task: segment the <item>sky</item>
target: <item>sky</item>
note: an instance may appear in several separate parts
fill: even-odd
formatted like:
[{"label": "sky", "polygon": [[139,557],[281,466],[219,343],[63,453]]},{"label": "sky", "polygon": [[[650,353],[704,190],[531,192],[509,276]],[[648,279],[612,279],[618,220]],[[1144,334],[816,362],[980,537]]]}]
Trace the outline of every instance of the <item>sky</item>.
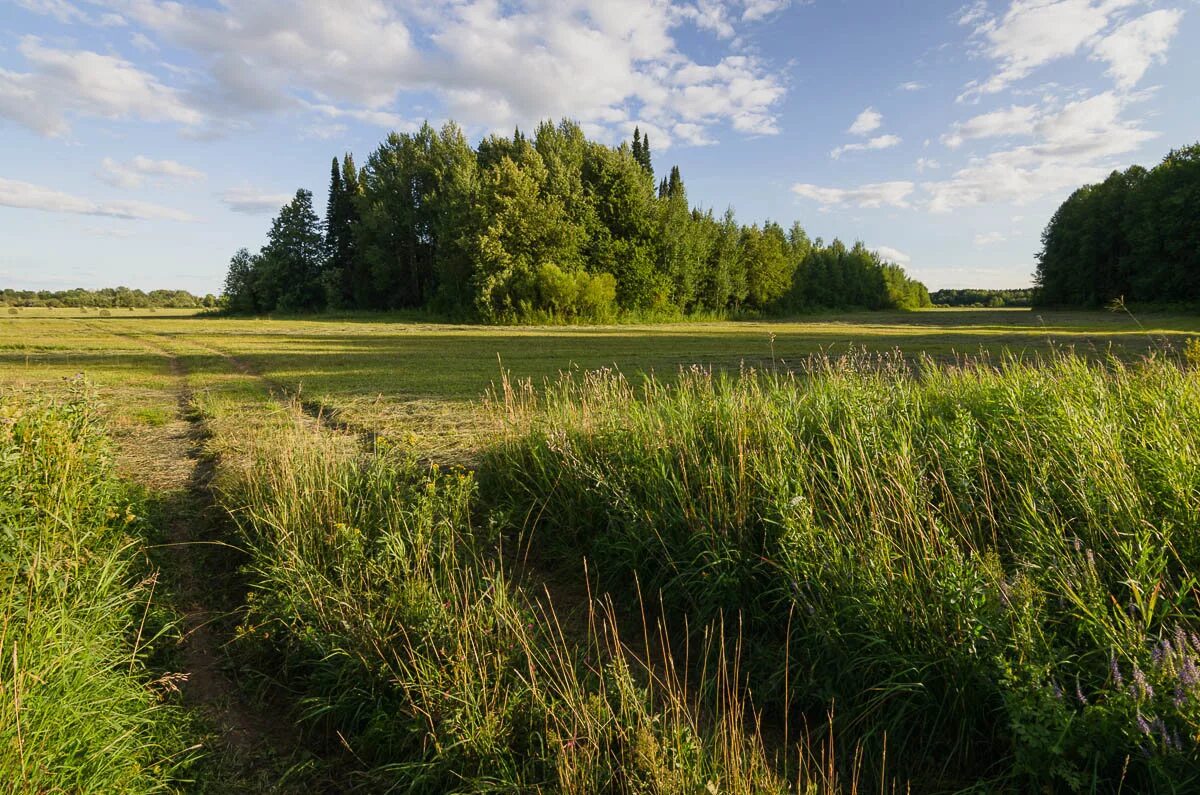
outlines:
[{"label": "sky", "polygon": [[271,218],[300,186],[323,205],[331,157],[352,151],[360,164],[390,130],[411,131],[424,120],[459,122],[472,140],[551,118],[575,118],[591,137],[616,145],[636,127],[648,133],[658,173],[679,164],[692,204],[721,211],[731,205],[742,222],[799,220],[813,238],[861,240],[933,288],[1020,287],[1030,285],[1041,231],[1057,205],[1077,187],[1135,163],[1152,166],[1170,150],[1200,139],[1200,0],[994,0],[969,3],[926,0],[293,0],[0,0],[0,288],[33,289],[115,286],[218,292],[232,252],[262,245]]}]

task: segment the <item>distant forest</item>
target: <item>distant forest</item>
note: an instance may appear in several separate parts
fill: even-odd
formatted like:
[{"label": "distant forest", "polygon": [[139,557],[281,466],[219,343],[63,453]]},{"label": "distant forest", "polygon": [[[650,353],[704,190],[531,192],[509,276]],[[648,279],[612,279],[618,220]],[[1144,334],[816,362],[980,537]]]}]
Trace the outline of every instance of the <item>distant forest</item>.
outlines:
[{"label": "distant forest", "polygon": [[1029,307],[1034,304],[1036,291],[1032,288],[1006,289],[972,289],[942,289],[931,293],[931,300],[934,306],[961,307],[987,307],[991,308],[1008,307]]},{"label": "distant forest", "polygon": [[1160,164],[1149,170],[1136,165],[1123,172],[1113,172],[1104,182],[1079,188],[1059,207],[1043,233],[1036,278],[1040,305],[1100,306],[1121,298],[1131,303],[1200,304],[1200,143],[1170,152]]},{"label": "distant forest", "polygon": [[122,287],[89,290],[80,288],[61,291],[42,290],[36,291],[6,289],[0,290],[0,306],[19,307],[80,308],[187,308],[216,307],[218,302],[214,295],[198,297],[184,290],[152,290],[148,292]]},{"label": "distant forest", "polygon": [[512,137],[489,136],[473,149],[453,122],[436,131],[428,123],[413,134],[390,134],[359,169],[350,155],[333,160],[326,217],[315,214],[311,193],[301,189],[272,222],[266,245],[257,254],[241,249],[230,262],[222,303],[230,312],[250,314],[350,309],[422,308],[494,322],[608,319],[623,315],[653,316],[799,310],[812,307],[917,308],[931,304],[926,288],[862,245],[811,240],[799,224],[738,224],[731,209],[720,215],[692,207],[678,167],[657,180],[652,161],[650,139],[635,129],[632,141],[613,147],[587,140],[578,124],[543,122],[531,138],[517,130]]}]

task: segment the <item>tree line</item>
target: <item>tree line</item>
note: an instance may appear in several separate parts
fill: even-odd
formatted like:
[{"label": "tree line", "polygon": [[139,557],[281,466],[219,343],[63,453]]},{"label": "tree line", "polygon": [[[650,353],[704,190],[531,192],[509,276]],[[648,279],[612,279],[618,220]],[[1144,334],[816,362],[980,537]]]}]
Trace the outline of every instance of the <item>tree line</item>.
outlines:
[{"label": "tree line", "polygon": [[437,131],[427,123],[413,134],[391,133],[359,169],[351,155],[333,159],[325,218],[315,213],[311,192],[301,189],[272,222],[267,242],[257,254],[242,248],[230,262],[223,298],[228,311],[247,314],[352,309],[422,308],[498,322],[553,320],[606,320],[622,314],[669,315],[785,310],[839,306],[910,308],[930,305],[926,288],[861,245],[812,241],[797,222],[787,229],[775,222],[740,225],[731,209],[720,215],[691,206],[678,166],[656,182],[649,137],[635,129],[632,141],[613,147],[587,140],[577,123],[541,123],[531,137],[518,130],[510,137],[490,135],[472,149],[460,127],[450,122]]},{"label": "tree line", "polygon": [[83,307],[108,308],[215,308],[218,304],[217,298],[210,294],[201,298],[183,290],[152,290],[148,292],[122,286],[114,288],[104,288],[93,290],[78,288],[61,291],[0,289],[0,306],[21,307],[76,308]]},{"label": "tree line", "polygon": [[1123,172],[1115,171],[1103,182],[1078,188],[1058,209],[1043,232],[1036,277],[1039,303],[1050,305],[1100,306],[1118,299],[1147,303],[1200,303],[1200,143],[1169,152],[1160,164],[1149,170],[1136,165]]},{"label": "tree line", "polygon": [[1012,307],[1031,307],[1034,303],[1036,291],[1032,288],[998,289],[984,289],[968,288],[966,289],[941,289],[931,293],[931,300],[934,306],[991,308]]}]

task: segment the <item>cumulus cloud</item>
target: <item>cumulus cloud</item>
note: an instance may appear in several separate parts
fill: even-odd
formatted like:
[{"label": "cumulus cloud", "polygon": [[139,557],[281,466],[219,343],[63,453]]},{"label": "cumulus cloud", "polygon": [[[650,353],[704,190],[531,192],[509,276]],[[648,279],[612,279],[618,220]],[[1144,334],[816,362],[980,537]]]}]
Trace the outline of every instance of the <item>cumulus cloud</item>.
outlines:
[{"label": "cumulus cloud", "polygon": [[989,13],[985,4],[979,3],[965,10],[958,21],[972,29],[972,38],[980,54],[995,62],[996,70],[987,78],[970,82],[958,99],[976,99],[984,95],[998,93],[1047,64],[1083,51],[1110,64],[1109,73],[1123,90],[1131,88],[1139,81],[1151,63],[1162,59],[1179,23],[1183,12],[1165,9],[1149,13],[1131,22],[1124,21],[1131,8],[1140,4],[1140,0],[1013,0],[1000,17]]},{"label": "cumulus cloud", "polygon": [[273,214],[293,199],[292,195],[281,193],[271,193],[248,186],[240,186],[223,191],[220,200],[235,212],[252,215],[262,215]]},{"label": "cumulus cloud", "polygon": [[131,189],[140,188],[148,178],[153,179],[181,181],[196,181],[206,178],[202,172],[172,160],[156,160],[139,155],[127,162],[119,162],[111,158],[104,158],[98,176],[104,181],[116,187]]},{"label": "cumulus cloud", "polygon": [[[437,1],[423,6],[371,0],[349,0],[335,5],[317,0],[226,0],[214,6],[153,0],[96,0],[110,6],[153,35],[194,53],[203,65],[204,78],[190,88],[195,103],[213,117],[293,109],[313,110],[330,118],[370,113],[379,122],[403,121],[394,111],[400,101],[415,93],[435,96],[448,116],[472,126],[501,131],[547,118],[572,117],[590,129],[623,130],[632,119],[643,119],[668,132],[683,124],[680,141],[711,140],[718,124],[749,134],[778,133],[777,108],[786,91],[783,79],[757,57],[734,50],[701,64],[680,51],[671,33],[683,24],[706,28],[727,39],[734,34],[733,5],[707,0],[686,4],[632,0],[516,0],[510,3]],[[777,0],[756,0],[740,7],[742,19],[758,19],[787,5]],[[660,148],[670,145],[670,132],[658,141]]]},{"label": "cumulus cloud", "polygon": [[907,254],[899,250],[889,246],[877,246],[872,250],[882,259],[889,262],[900,265],[909,265],[911,262],[911,257]]},{"label": "cumulus cloud", "polygon": [[1176,33],[1183,14],[1180,10],[1164,9],[1151,12],[1119,27],[1115,31],[1098,42],[1092,52],[1092,58],[1105,61],[1109,64],[1108,75],[1114,79],[1119,89],[1130,89],[1138,83],[1152,64],[1164,62],[1169,43]]},{"label": "cumulus cloud", "polygon": [[131,220],[152,220],[195,221],[194,217],[187,213],[171,208],[144,202],[127,200],[99,202],[31,183],[0,178],[0,205],[16,208],[31,209],[51,212],[110,217]]},{"label": "cumulus cloud", "polygon": [[840,146],[831,151],[830,155],[834,159],[838,159],[847,152],[871,150],[879,150],[893,148],[901,143],[902,139],[895,135],[887,134],[872,138],[864,143],[853,143]]},{"label": "cumulus cloud", "polygon": [[744,0],[744,10],[742,16],[743,20],[750,21],[762,19],[779,11],[786,9],[790,4],[792,0]]},{"label": "cumulus cloud", "polygon": [[1035,142],[974,159],[946,180],[922,184],[928,195],[928,208],[934,212],[946,212],[962,207],[994,202],[1013,202],[1021,204],[1089,182],[1097,181],[1121,164],[1112,158],[1130,153],[1158,135],[1124,118],[1123,111],[1139,98],[1108,91],[1071,103],[1060,110],[1041,117],[1034,126]]},{"label": "cumulus cloud", "polygon": [[63,136],[71,129],[68,117],[77,115],[113,119],[135,119],[147,121],[169,121],[187,125],[197,125],[203,121],[203,115],[187,103],[180,92],[121,58],[87,51],[58,49],[44,45],[37,36],[24,36],[17,48],[31,68],[28,72],[0,70],[0,117],[6,118],[48,136]]},{"label": "cumulus cloud", "polygon": [[942,142],[951,148],[958,148],[964,141],[974,139],[1032,134],[1039,109],[1035,106],[1014,106],[976,116],[964,122],[954,124],[951,131],[942,137]]},{"label": "cumulus cloud", "polygon": [[908,181],[893,181],[861,185],[855,188],[842,188],[824,187],[806,183],[798,183],[792,186],[792,191],[798,195],[818,202],[822,207],[851,206],[862,208],[879,208],[885,206],[904,208],[909,206],[908,200],[915,189],[915,183]]},{"label": "cumulus cloud", "polygon": [[851,134],[860,136],[864,136],[879,129],[882,124],[882,115],[871,107],[868,107],[858,115],[847,131]]}]

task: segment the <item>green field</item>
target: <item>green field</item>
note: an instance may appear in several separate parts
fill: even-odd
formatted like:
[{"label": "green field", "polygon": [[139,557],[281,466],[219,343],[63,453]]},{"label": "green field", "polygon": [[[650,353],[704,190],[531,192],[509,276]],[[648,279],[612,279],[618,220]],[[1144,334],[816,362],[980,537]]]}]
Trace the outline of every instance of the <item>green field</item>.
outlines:
[{"label": "green field", "polygon": [[80,373],[110,395],[122,421],[138,421],[137,410],[162,401],[171,378],[164,352],[177,356],[196,387],[223,395],[264,386],[297,391],[348,420],[398,438],[416,435],[422,448],[458,459],[477,442],[470,437],[479,398],[505,373],[540,383],[567,371],[612,367],[633,378],[650,373],[670,380],[681,367],[789,369],[813,355],[841,355],[860,350],[929,356],[944,363],[979,355],[1033,357],[1066,348],[1097,359],[1112,354],[1128,358],[1177,347],[1200,328],[1200,317],[1156,314],[1140,318],[1112,312],[1043,312],[1024,310],[943,310],[920,312],[819,315],[799,321],[699,323],[648,326],[490,327],[386,321],[386,316],[300,320],[234,320],[198,316],[183,310],[161,310],[154,314],[116,312],[107,318],[65,310],[22,310],[20,317],[0,317],[0,379],[7,383],[43,384]]},{"label": "green field", "polygon": [[[0,585],[10,593],[0,639],[0,777],[29,782],[22,791],[341,791],[613,793],[1187,791],[1200,780],[1200,395],[1200,316],[971,309],[813,316],[786,321],[551,327],[480,327],[371,316],[247,320],[173,312],[24,310],[0,318],[0,482],[11,484],[0,504],[9,532],[0,541]],[[25,652],[49,636],[81,650],[69,660]],[[88,718],[90,701],[111,705],[108,724]]]}]

